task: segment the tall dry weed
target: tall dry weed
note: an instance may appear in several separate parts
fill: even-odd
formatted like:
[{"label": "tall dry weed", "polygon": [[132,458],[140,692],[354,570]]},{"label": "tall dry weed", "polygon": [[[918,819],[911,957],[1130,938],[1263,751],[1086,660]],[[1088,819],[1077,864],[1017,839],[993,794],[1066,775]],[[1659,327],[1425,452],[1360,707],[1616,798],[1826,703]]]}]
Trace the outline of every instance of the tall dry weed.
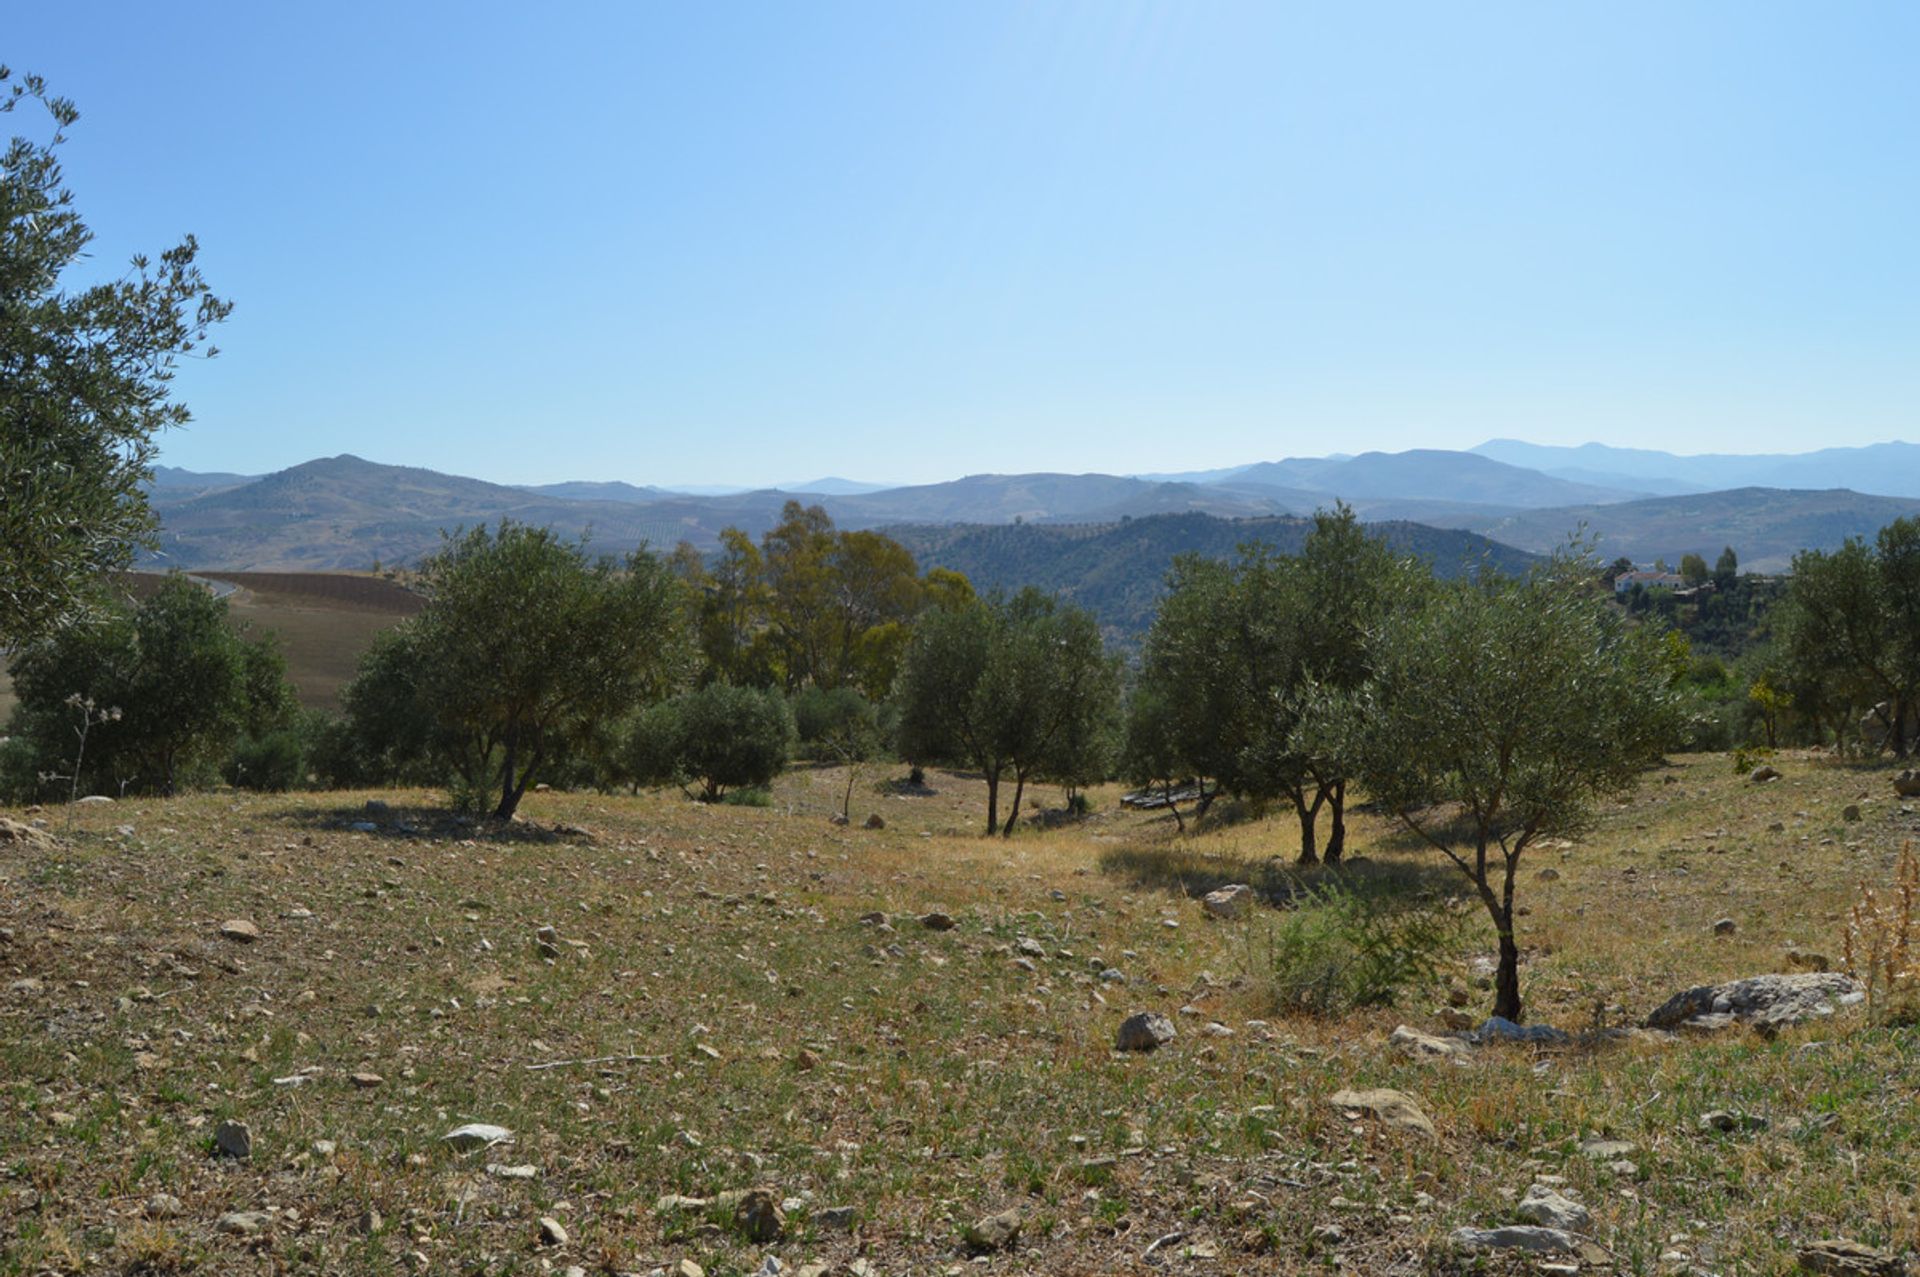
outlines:
[{"label": "tall dry weed", "polygon": [[1852,906],[1843,940],[1844,969],[1866,987],[1870,1017],[1877,1023],[1912,1023],[1920,1020],[1920,959],[1912,945],[1916,904],[1920,902],[1920,863],[1910,841],[1902,850],[1891,889],[1883,895],[1870,888],[1863,888],[1859,900]]}]

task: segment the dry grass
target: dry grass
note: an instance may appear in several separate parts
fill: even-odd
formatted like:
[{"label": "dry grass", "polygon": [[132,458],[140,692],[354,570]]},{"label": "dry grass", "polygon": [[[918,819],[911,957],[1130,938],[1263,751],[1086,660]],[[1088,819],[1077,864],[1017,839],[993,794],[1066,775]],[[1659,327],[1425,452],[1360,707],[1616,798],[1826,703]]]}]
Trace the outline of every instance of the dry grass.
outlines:
[{"label": "dry grass", "polygon": [[[512,830],[477,833],[450,825],[430,795],[205,796],[84,808],[63,854],[0,853],[0,1272],[392,1272],[416,1253],[432,1272],[644,1271],[691,1256],[716,1274],[753,1272],[763,1251],[709,1218],[656,1213],[656,1198],[764,1184],[803,1201],[777,1254],[888,1273],[967,1270],[960,1225],[1012,1205],[1027,1213],[1020,1244],[988,1265],[1021,1272],[1426,1272],[1459,1266],[1443,1241],[1454,1226],[1501,1222],[1536,1174],[1559,1174],[1594,1213],[1593,1235],[1617,1272],[1657,1272],[1667,1251],[1705,1272],[1786,1273],[1794,1240],[1839,1235],[1912,1248],[1920,1054],[1911,1035],[1850,1018],[1779,1035],[1537,1051],[1484,1047],[1466,1067],[1417,1062],[1386,1050],[1384,1035],[1402,1019],[1429,1028],[1442,990],[1420,990],[1402,1006],[1327,1020],[1277,1018],[1263,964],[1270,917],[1209,923],[1190,897],[1225,878],[1287,883],[1270,855],[1290,856],[1288,821],[1248,822],[1176,840],[1168,820],[1117,812],[1109,792],[1088,824],[987,842],[977,784],[936,775],[936,798],[864,798],[886,830],[831,827],[839,778],[826,769],[789,774],[768,809],[700,807],[675,798],[537,794]],[[1680,986],[1780,968],[1787,942],[1837,955],[1847,908],[1859,883],[1886,883],[1914,822],[1878,771],[1786,758],[1787,780],[1756,790],[1714,756],[1663,769],[1580,843],[1547,851],[1525,870],[1524,984],[1533,1018],[1572,1027],[1639,1017]],[[1402,1137],[1326,1106],[1338,1086],[1394,1085],[1421,1097],[1439,1138]],[[1425,854],[1363,814],[1354,834],[1362,872],[1418,890],[1451,890]],[[1136,1008],[1176,1014],[1180,1040],[1149,1057],[1109,1050],[1118,1020]],[[515,1142],[488,1154],[455,1155],[438,1138],[466,1120],[511,1127]],[[209,1156],[213,1125],[230,1117],[251,1124],[255,1153],[243,1164]],[[1636,1172],[1618,1175],[1574,1149],[1594,1133],[1633,1141]],[[1757,1134],[1701,1135],[1695,1119],[1715,1107],[1769,1116]],[[418,832],[352,833],[367,798],[388,800]],[[273,1211],[259,1239],[217,1233],[221,1212]],[[233,916],[259,923],[257,944],[224,941],[216,928]],[[568,1246],[540,1247],[539,1216],[566,1223]],[[543,924],[567,941],[554,961],[532,943]],[[913,919],[937,906],[960,925],[933,933]],[[531,1070],[542,1062],[631,1054],[635,1060]],[[178,1217],[144,1217],[159,1192],[184,1204]],[[1026,971],[1011,946],[1025,936],[1046,950]],[[488,1174],[487,1163],[533,1165],[531,1181]],[[1126,985],[1099,985],[1094,958],[1124,971]],[[850,1232],[820,1222],[836,1206],[855,1209]],[[1843,824],[1839,809],[1865,792],[1863,822]],[[858,921],[872,909],[895,917],[891,934]]]}]

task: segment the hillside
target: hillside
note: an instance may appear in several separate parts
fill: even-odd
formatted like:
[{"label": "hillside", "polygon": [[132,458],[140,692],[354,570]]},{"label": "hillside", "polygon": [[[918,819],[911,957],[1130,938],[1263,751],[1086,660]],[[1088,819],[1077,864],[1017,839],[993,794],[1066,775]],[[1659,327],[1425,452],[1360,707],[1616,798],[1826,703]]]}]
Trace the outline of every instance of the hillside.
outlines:
[{"label": "hillside", "polygon": [[1868,494],[1920,498],[1920,445],[1897,441],[1859,447],[1826,448],[1798,454],[1716,454],[1678,455],[1660,450],[1623,448],[1594,443],[1571,447],[1544,446],[1511,439],[1493,439],[1474,447],[1471,452],[1513,465],[1555,474],[1604,474],[1623,483],[1645,488],[1651,483],[1681,484],[1695,491],[1719,491],[1747,487],[1804,489],[1845,488]]},{"label": "hillside", "polygon": [[[1056,592],[1093,612],[1109,635],[1130,642],[1145,632],[1165,590],[1164,576],[1174,557],[1188,552],[1221,559],[1235,555],[1242,544],[1259,541],[1282,553],[1297,553],[1312,525],[1307,518],[1281,517],[1229,520],[1198,514],[1169,514],[1104,525],[898,526],[885,529],[915,552],[923,567],[946,567],[966,574],[979,590],[1014,590],[1029,585]],[[1399,551],[1425,559],[1444,577],[1487,563],[1502,571],[1522,571],[1533,557],[1473,534],[1404,523],[1385,523],[1371,526]]]},{"label": "hillside", "polygon": [[1744,569],[1773,573],[1788,568],[1794,553],[1804,548],[1833,549],[1852,536],[1872,537],[1885,523],[1920,512],[1920,500],[1866,495],[1843,489],[1812,491],[1746,488],[1735,490],[1515,513],[1472,525],[1475,531],[1505,544],[1540,554],[1550,551],[1583,525],[1598,540],[1597,551],[1605,558],[1624,556],[1644,564],[1663,557],[1676,565],[1683,553],[1699,553],[1711,562],[1726,545],[1734,547]]},{"label": "hillside", "polygon": [[1442,499],[1464,503],[1529,508],[1626,500],[1642,493],[1632,489],[1609,488],[1573,482],[1471,453],[1432,449],[1416,449],[1397,453],[1370,452],[1350,458],[1299,458],[1248,465],[1225,480],[1236,485],[1265,484],[1335,495],[1345,498]]}]

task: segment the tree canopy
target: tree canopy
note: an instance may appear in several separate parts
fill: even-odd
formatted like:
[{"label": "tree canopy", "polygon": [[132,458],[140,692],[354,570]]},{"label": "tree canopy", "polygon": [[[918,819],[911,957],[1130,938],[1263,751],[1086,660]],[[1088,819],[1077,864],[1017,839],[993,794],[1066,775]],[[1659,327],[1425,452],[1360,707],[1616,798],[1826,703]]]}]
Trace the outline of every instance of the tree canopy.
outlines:
[{"label": "tree canopy", "polygon": [[0,69],[0,115],[32,103],[44,108],[52,131],[43,141],[15,135],[0,158],[0,647],[17,644],[77,619],[93,596],[91,589],[108,570],[126,567],[154,527],[141,486],[150,474],[157,432],[190,419],[186,407],[171,397],[171,383],[181,357],[215,354],[205,338],[231,308],[205,287],[192,235],[153,259],[138,255],[120,278],[90,283],[76,278],[93,237],[65,184],[57,151],[80,116],[71,101],[49,95],[41,78]]},{"label": "tree canopy", "polygon": [[1522,581],[1490,574],[1475,583],[1450,585],[1387,611],[1366,644],[1373,671],[1353,692],[1333,697],[1331,720],[1347,725],[1341,747],[1371,797],[1439,851],[1469,879],[1493,922],[1500,942],[1494,1014],[1518,1021],[1522,1013],[1514,923],[1517,873],[1522,855],[1542,838],[1580,830],[1600,797],[1622,790],[1669,743],[1676,728],[1672,691],[1675,648],[1656,630],[1632,624],[1593,589],[1597,567],[1576,554],[1562,553]]}]

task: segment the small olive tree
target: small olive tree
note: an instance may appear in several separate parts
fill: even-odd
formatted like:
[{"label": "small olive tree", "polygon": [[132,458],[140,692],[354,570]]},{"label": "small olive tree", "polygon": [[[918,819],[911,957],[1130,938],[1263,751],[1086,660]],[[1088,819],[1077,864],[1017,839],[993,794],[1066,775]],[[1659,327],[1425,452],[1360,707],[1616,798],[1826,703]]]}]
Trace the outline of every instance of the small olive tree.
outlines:
[{"label": "small olive tree", "polygon": [[1456,866],[1472,884],[1495,926],[1499,953],[1494,1014],[1517,1021],[1522,1014],[1514,920],[1517,873],[1525,851],[1540,839],[1581,830],[1601,796],[1621,791],[1671,742],[1676,731],[1671,650],[1652,629],[1634,626],[1596,592],[1594,565],[1568,550],[1523,580],[1492,575],[1429,592],[1423,605],[1388,610],[1369,638],[1372,675],[1351,694],[1322,693],[1311,720],[1340,735],[1341,749],[1367,793]]},{"label": "small olive tree", "polygon": [[495,532],[479,527],[455,537],[420,566],[428,606],[378,651],[406,658],[408,686],[434,727],[430,738],[471,789],[497,784],[500,795],[493,817],[508,820],[542,769],[633,708],[666,692],[688,671],[690,652],[684,586],[661,561],[641,549],[620,565],[608,558],[590,559],[583,546],[543,529],[503,521]]}]

